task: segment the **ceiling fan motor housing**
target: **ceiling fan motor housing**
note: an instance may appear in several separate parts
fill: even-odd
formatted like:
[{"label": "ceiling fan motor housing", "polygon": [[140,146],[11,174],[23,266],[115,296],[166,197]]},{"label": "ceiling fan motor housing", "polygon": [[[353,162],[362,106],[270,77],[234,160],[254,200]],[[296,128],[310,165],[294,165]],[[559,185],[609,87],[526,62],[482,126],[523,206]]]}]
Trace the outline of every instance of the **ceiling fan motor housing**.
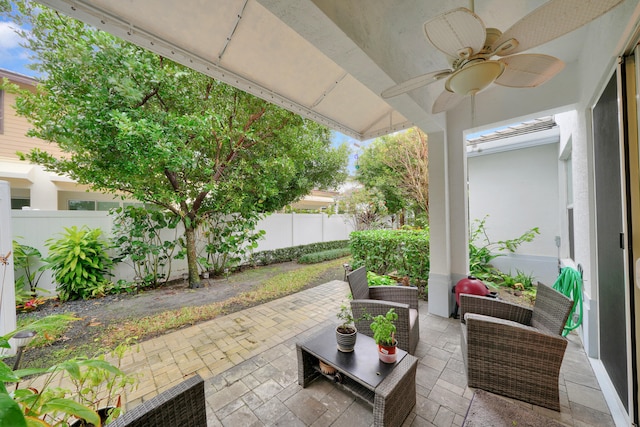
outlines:
[{"label": "ceiling fan motor housing", "polygon": [[450,92],[456,93],[464,96],[477,93],[484,89],[497,79],[504,71],[505,66],[502,62],[490,60],[478,59],[467,62],[463,67],[452,74],[447,80],[444,87]]}]

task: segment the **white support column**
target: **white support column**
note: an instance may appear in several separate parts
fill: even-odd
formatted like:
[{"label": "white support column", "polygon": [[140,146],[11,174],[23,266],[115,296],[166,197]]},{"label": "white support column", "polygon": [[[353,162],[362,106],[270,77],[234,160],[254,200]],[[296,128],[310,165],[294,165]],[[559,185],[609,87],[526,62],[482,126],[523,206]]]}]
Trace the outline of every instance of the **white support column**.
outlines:
[{"label": "white support column", "polygon": [[464,114],[449,112],[447,116],[447,132],[429,133],[429,201],[430,248],[429,303],[429,312],[446,318],[453,314],[455,306],[455,298],[452,290],[456,283],[467,275],[469,266],[468,245],[468,211],[466,149],[463,132],[468,123],[464,118]]},{"label": "white support column", "polygon": [[448,168],[446,144],[444,132],[432,133],[428,134],[429,156],[429,214],[430,236],[430,270],[428,286],[429,312],[442,317],[449,317],[451,313],[450,306],[450,298],[451,280],[450,275],[451,267],[450,250],[448,180]]},{"label": "white support column", "polygon": [[[15,291],[14,286],[14,271],[13,254],[11,254],[6,265],[0,264],[0,284],[1,288],[0,299],[0,335],[3,335],[16,329]],[[10,187],[8,182],[4,181],[0,181],[0,255],[5,256],[12,251],[12,242],[13,238],[11,230],[11,208]]]}]

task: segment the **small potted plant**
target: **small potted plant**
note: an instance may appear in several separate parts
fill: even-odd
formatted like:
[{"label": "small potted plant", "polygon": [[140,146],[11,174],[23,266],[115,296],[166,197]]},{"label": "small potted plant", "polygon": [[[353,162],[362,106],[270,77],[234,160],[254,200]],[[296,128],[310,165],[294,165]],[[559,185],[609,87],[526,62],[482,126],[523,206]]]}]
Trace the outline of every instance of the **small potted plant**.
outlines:
[{"label": "small potted plant", "polygon": [[354,319],[349,303],[343,303],[340,308],[340,310],[337,314],[338,319],[342,322],[336,327],[336,337],[338,350],[342,352],[352,352],[355,346],[357,337],[357,330],[354,324]]},{"label": "small potted plant", "polygon": [[392,307],[385,315],[380,314],[372,318],[372,322],[370,326],[373,333],[373,338],[378,346],[378,352],[380,360],[385,363],[395,363],[396,359],[396,348],[397,342],[394,336],[396,331],[396,327],[394,323],[399,317]]}]

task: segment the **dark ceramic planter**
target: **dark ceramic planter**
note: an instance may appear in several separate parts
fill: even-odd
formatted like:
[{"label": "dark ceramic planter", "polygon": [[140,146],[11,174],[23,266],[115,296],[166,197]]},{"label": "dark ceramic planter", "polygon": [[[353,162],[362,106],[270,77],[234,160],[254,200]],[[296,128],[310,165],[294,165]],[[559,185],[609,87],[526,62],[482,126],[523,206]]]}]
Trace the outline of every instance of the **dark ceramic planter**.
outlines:
[{"label": "dark ceramic planter", "polygon": [[336,328],[336,335],[337,347],[339,351],[344,352],[353,352],[356,343],[357,335],[357,329],[353,326],[353,332],[346,334],[338,331],[338,328]]}]

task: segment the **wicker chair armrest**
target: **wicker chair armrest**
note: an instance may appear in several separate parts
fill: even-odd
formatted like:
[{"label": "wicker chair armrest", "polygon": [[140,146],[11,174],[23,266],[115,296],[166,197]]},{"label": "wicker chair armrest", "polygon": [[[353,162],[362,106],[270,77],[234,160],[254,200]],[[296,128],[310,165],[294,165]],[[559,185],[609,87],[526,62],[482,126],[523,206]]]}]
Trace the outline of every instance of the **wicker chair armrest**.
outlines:
[{"label": "wicker chair armrest", "polygon": [[499,363],[514,363],[513,368],[520,372],[524,370],[524,365],[540,363],[549,367],[555,363],[559,369],[568,342],[566,338],[529,326],[523,325],[518,322],[479,314],[469,313],[465,314],[467,333],[467,344],[469,355],[476,351],[484,358],[493,360],[497,363],[496,368],[504,369]]},{"label": "wicker chair armrest", "polygon": [[376,300],[390,301],[409,305],[410,308],[418,310],[418,288],[409,286],[370,286],[369,288],[370,298]]},{"label": "wicker chair armrest", "polygon": [[200,427],[206,425],[206,406],[204,381],[197,373],[196,375],[165,391],[125,413],[109,424],[109,427],[140,427],[144,426],[165,427],[181,426],[186,427]]},{"label": "wicker chair armrest", "polygon": [[523,325],[530,325],[533,312],[532,308],[492,298],[467,294],[460,294],[460,317],[462,322],[465,323],[465,315],[468,313],[474,313],[517,322]]}]

